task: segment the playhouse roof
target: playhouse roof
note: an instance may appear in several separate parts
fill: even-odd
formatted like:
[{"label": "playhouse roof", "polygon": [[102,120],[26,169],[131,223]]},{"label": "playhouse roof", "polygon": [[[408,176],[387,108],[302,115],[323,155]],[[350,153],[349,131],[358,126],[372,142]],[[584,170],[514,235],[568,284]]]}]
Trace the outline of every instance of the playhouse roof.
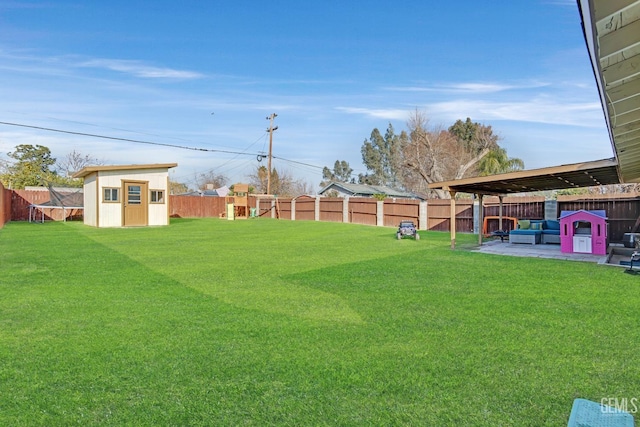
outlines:
[{"label": "playhouse roof", "polygon": [[580,213],[585,213],[591,215],[596,216],[603,219],[607,219],[606,212],[605,210],[579,210],[575,211],[562,211],[560,215],[560,219],[563,219],[574,215]]}]

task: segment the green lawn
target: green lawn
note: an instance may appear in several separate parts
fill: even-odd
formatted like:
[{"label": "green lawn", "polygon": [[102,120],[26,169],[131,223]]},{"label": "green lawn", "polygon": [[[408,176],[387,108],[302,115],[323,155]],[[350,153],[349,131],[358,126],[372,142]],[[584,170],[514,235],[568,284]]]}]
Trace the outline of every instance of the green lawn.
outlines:
[{"label": "green lawn", "polygon": [[[162,228],[96,229],[77,223],[10,223],[0,230],[0,425],[225,425],[234,426],[301,425],[566,426],[573,399],[640,398],[640,277],[624,274],[621,269],[587,263],[485,255],[462,250],[450,251],[448,233],[422,232],[420,241],[395,239],[395,229],[344,224],[269,220],[179,219]],[[476,236],[457,236],[460,244],[472,244]]]}]

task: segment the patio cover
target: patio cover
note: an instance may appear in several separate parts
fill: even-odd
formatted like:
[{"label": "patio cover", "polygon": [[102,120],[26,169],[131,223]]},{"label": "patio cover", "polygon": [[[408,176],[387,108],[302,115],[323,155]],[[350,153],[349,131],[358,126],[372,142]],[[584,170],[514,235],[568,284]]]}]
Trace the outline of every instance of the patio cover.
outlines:
[{"label": "patio cover", "polygon": [[[576,0],[582,21],[583,33],[595,78],[615,158],[572,165],[567,165],[482,178],[466,179],[429,184],[429,188],[447,190],[453,195],[458,191],[478,194],[481,200],[483,194],[499,194],[611,184],[640,182],[640,0]],[[452,247],[455,247],[455,221],[451,221]],[[451,209],[452,217],[455,217],[455,200],[452,196]]]},{"label": "patio cover", "polygon": [[482,195],[503,195],[516,193],[585,187],[620,183],[617,168],[618,164],[615,158],[528,170],[514,172],[489,176],[485,176],[432,183],[427,186],[431,189],[438,189],[446,191],[461,192]]},{"label": "patio cover", "polygon": [[[483,195],[498,195],[500,199],[500,227],[502,227],[502,197],[506,194],[584,187],[601,185],[616,184],[621,183],[618,172],[618,161],[614,158],[601,160],[579,163],[486,176],[439,182],[428,184],[429,188],[447,191],[451,194],[451,218],[455,218],[455,194],[459,192],[469,193],[478,195],[481,204]],[[455,221],[450,221],[451,241],[451,247],[455,249]],[[479,246],[483,243],[481,231],[478,235]],[[482,210],[480,209],[479,223],[482,223]]]}]

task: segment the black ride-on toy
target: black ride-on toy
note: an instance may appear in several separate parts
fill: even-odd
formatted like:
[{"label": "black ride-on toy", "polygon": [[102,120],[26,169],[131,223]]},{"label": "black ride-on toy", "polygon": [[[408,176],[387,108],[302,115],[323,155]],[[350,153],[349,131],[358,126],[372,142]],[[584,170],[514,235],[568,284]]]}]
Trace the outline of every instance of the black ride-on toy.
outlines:
[{"label": "black ride-on toy", "polygon": [[400,240],[404,237],[412,237],[416,240],[419,240],[420,238],[415,225],[412,221],[404,220],[401,221],[396,234],[397,239]]}]

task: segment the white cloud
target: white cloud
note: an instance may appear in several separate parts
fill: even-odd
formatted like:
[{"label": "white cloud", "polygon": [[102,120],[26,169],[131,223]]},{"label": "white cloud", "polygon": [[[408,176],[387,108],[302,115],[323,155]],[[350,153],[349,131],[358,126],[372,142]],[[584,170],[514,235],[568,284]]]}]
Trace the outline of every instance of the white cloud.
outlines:
[{"label": "white cloud", "polygon": [[431,104],[426,107],[428,112],[436,112],[438,116],[443,116],[453,120],[463,117],[472,117],[476,120],[490,121],[494,120],[527,122],[560,125],[595,128],[604,126],[604,120],[600,104],[595,102],[562,102],[552,98],[540,97],[528,101],[514,102],[497,102],[477,100],[456,100]]},{"label": "white cloud", "polygon": [[362,115],[377,119],[400,120],[406,120],[408,116],[408,111],[404,109],[370,109],[366,108],[346,107],[336,107],[335,109],[342,112],[349,114]]},{"label": "white cloud", "polygon": [[146,78],[192,79],[197,79],[205,76],[201,73],[190,71],[156,67],[144,64],[140,61],[130,60],[106,59],[92,59],[78,64],[78,66],[83,67],[102,68],[133,75],[137,77]]},{"label": "white cloud", "polygon": [[490,83],[484,82],[465,82],[463,83],[448,83],[425,86],[408,86],[404,87],[400,86],[390,87],[385,88],[386,90],[404,92],[435,92],[456,93],[479,94],[495,93],[499,92],[546,87],[550,84],[542,82],[535,82],[519,84]]},{"label": "white cloud", "polygon": [[[601,105],[597,102],[567,101],[549,96],[543,95],[527,100],[518,99],[498,101],[482,99],[454,99],[443,101],[437,101],[421,105],[417,108],[424,111],[434,121],[447,123],[467,117],[483,122],[500,121],[525,122],[579,127],[584,128],[599,128],[605,125]],[[407,108],[382,109],[359,107],[337,107],[336,110],[351,115],[358,115],[374,119],[397,120],[406,120],[416,107],[410,107],[407,103]]]}]

